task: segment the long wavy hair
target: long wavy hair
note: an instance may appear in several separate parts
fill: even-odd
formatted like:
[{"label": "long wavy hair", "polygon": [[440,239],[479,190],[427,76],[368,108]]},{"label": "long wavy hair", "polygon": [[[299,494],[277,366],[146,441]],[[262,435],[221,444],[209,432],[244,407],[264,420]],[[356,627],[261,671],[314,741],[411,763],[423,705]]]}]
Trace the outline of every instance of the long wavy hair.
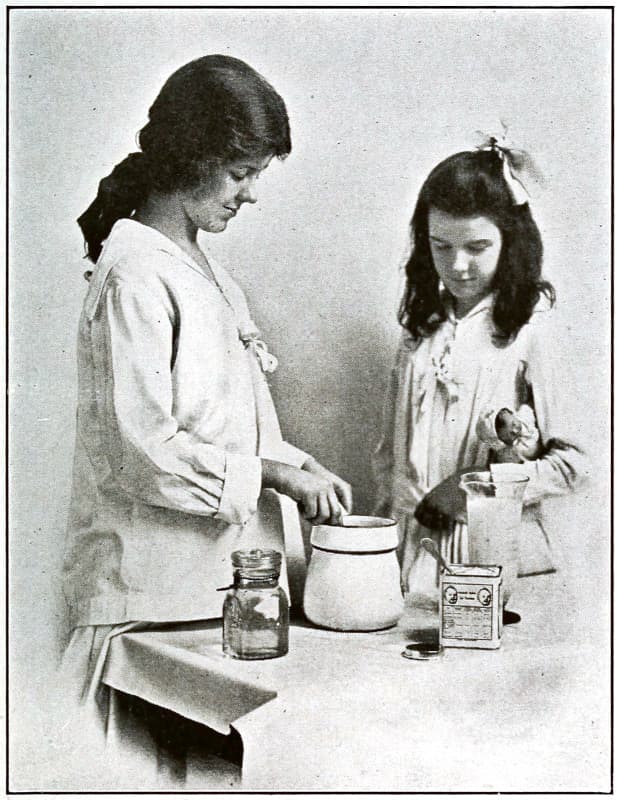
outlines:
[{"label": "long wavy hair", "polygon": [[[503,163],[500,151],[495,149],[457,153],[438,164],[429,175],[421,188],[411,222],[412,250],[406,265],[406,284],[399,311],[399,322],[417,340],[430,336],[447,317],[439,287],[440,282],[431,255],[428,226],[429,210],[433,208],[457,217],[486,216],[501,230],[502,244],[495,275],[489,290],[494,292],[493,315],[495,343],[504,345],[514,339],[523,325],[528,322],[541,295],[545,295],[552,305],[556,299],[552,284],[542,278],[542,240],[528,204],[515,205],[503,172]],[[510,152],[503,150],[507,158]]]},{"label": "long wavy hair", "polygon": [[212,175],[213,166],[246,157],[259,158],[273,155],[283,159],[291,152],[289,121],[284,101],[269,83],[245,62],[225,55],[208,55],[187,63],[169,77],[149,110],[149,121],[138,134],[140,152],[132,153],[115,167],[109,175],[101,180],[95,200],[78,219],[85,241],[87,257],[94,262],[98,259],[105,239],[118,219],[131,216],[144,202],[152,191],[167,193],[197,187]]}]

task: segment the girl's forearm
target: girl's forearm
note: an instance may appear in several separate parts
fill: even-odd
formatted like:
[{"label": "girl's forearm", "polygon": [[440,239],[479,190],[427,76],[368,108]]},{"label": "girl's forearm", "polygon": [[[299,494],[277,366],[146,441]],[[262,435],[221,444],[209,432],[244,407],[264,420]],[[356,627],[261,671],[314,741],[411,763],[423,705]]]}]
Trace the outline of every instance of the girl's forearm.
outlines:
[{"label": "girl's forearm", "polygon": [[298,469],[282,462],[265,458],[261,458],[262,472],[262,489],[268,488],[273,489],[287,495],[286,488],[289,483],[290,471]]}]

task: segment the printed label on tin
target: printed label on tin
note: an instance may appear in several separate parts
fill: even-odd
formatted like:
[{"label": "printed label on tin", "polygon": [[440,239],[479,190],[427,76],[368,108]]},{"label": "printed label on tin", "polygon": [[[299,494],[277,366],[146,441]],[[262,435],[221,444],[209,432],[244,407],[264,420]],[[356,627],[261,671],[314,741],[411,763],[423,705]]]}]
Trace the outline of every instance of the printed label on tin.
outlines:
[{"label": "printed label on tin", "polygon": [[467,640],[492,639],[493,595],[492,585],[477,584],[454,584],[450,583],[443,586],[442,621],[442,634],[444,638]]}]

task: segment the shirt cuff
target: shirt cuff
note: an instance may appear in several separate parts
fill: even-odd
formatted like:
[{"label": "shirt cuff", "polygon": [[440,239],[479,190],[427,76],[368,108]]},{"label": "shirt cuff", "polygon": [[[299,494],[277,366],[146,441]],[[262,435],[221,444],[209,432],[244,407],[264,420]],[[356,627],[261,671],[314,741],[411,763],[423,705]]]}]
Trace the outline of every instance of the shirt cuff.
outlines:
[{"label": "shirt cuff", "polygon": [[223,484],[223,488],[218,511],[214,518],[226,520],[234,524],[244,524],[256,512],[262,484],[262,463],[259,457],[236,454],[227,452],[226,457],[225,474]]}]

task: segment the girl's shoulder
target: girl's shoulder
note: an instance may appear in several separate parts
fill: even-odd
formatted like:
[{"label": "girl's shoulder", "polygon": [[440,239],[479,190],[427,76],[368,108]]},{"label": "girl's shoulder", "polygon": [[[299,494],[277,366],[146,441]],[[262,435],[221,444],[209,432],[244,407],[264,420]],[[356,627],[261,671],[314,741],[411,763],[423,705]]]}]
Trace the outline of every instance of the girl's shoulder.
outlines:
[{"label": "girl's shoulder", "polygon": [[109,291],[119,291],[137,297],[142,296],[151,303],[155,303],[158,299],[166,303],[170,293],[171,279],[175,268],[173,256],[163,248],[157,246],[156,238],[150,238],[145,226],[128,219],[122,219],[117,222],[106,240],[100,256],[92,272],[89,289],[84,302],[84,310],[89,319],[93,318],[102,299]]},{"label": "girl's shoulder", "polygon": [[522,328],[518,337],[525,353],[524,359],[530,363],[544,362],[548,359],[562,357],[570,352],[572,345],[572,332],[569,320],[565,319],[563,310],[551,304],[547,298],[542,297],[537,304],[528,322]]},{"label": "girl's shoulder", "polygon": [[97,263],[95,272],[99,270],[124,282],[138,284],[155,280],[178,258],[181,251],[177,246],[156,230],[131,219],[121,219],[116,222],[104,244],[101,255]]},{"label": "girl's shoulder", "polygon": [[548,297],[541,295],[533,311],[529,320],[522,328],[522,332],[527,332],[533,336],[537,336],[545,332],[555,328],[559,325],[559,318],[557,314],[556,306],[552,304]]}]

